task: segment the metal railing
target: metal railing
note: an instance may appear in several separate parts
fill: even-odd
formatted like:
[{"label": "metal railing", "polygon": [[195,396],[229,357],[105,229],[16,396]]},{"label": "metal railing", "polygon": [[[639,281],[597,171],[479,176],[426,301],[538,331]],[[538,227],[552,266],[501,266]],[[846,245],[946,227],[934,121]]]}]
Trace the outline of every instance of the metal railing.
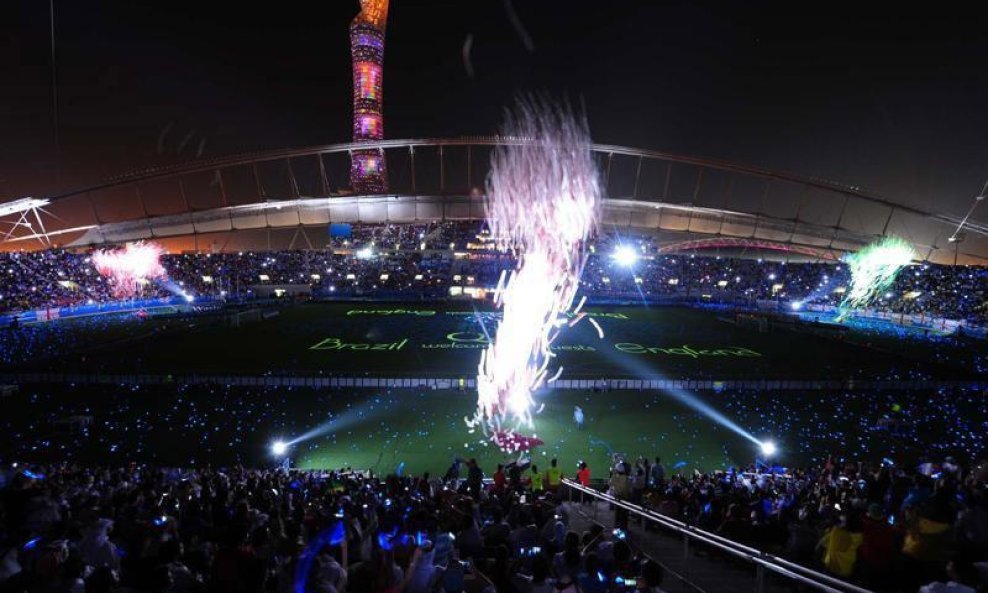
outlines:
[{"label": "metal railing", "polygon": [[584,486],[566,478],[562,482],[567,486],[571,502],[575,492],[623,509],[671,533],[681,535],[683,543],[683,561],[688,565],[691,555],[691,546],[697,543],[709,548],[715,549],[727,555],[752,565],[755,570],[755,592],[761,593],[765,590],[766,576],[771,573],[800,585],[804,585],[825,593],[872,593],[871,591],[840,579],[805,567],[785,559],[739,543],[711,532],[700,529],[647,508],[614,497],[608,494]]}]

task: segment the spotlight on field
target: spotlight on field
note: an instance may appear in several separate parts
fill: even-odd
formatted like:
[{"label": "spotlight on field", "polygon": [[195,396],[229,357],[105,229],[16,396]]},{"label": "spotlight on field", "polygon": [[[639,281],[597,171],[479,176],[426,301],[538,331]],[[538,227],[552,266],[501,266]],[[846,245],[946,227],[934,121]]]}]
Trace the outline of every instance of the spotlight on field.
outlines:
[{"label": "spotlight on field", "polygon": [[615,263],[622,267],[631,267],[636,263],[639,257],[635,249],[625,245],[617,247],[611,256]]},{"label": "spotlight on field", "polygon": [[277,440],[271,444],[270,450],[274,456],[282,456],[286,453],[288,448],[288,444],[281,440]]},{"label": "spotlight on field", "polygon": [[[699,413],[718,425],[742,437],[760,449],[763,445],[763,441],[728,417],[698,394],[686,389],[671,386],[665,389],[659,389],[662,394],[671,398]],[[601,354],[616,365],[626,369],[628,375],[641,377],[653,375],[655,371],[639,358],[631,357],[620,357],[606,350],[600,350]],[[660,374],[659,378],[664,378]]]},{"label": "spotlight on field", "polygon": [[771,457],[776,454],[777,448],[775,444],[771,441],[765,441],[760,444],[761,453],[767,457]]}]

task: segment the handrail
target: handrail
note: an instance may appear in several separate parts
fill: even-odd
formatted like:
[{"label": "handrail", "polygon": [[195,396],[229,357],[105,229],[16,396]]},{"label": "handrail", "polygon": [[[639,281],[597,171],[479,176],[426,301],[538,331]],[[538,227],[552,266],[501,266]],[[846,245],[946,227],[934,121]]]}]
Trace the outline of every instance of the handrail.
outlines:
[{"label": "handrail", "polygon": [[792,579],[826,593],[874,593],[869,590],[826,574],[819,572],[707,531],[697,528],[686,523],[632,503],[581,485],[565,477],[562,482],[571,489],[627,510],[682,535],[689,540],[694,540],[715,548],[786,578]]}]

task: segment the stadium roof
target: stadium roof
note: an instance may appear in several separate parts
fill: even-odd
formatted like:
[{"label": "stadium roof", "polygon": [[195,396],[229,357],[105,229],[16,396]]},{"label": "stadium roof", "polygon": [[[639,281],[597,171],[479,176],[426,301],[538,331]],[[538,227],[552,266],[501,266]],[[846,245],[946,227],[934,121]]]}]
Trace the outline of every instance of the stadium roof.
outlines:
[{"label": "stadium roof", "polygon": [[[484,218],[483,185],[491,150],[498,146],[528,143],[532,140],[500,137],[395,140],[328,145],[237,155],[133,172],[89,187],[48,198],[41,219],[45,227],[12,226],[20,214],[0,215],[0,224],[11,229],[0,249],[40,249],[52,244],[79,247],[144,239],[160,240],[174,250],[211,244],[225,250],[282,246],[318,247],[329,223],[403,223]],[[949,213],[930,212],[852,186],[726,162],[610,145],[593,145],[607,189],[602,230],[656,234],[667,250],[722,247],[783,250],[828,260],[889,234],[912,242],[922,260],[940,263],[988,264],[988,225]],[[390,172],[390,194],[352,196],[341,184],[347,184],[350,150],[376,148],[386,151]]]}]

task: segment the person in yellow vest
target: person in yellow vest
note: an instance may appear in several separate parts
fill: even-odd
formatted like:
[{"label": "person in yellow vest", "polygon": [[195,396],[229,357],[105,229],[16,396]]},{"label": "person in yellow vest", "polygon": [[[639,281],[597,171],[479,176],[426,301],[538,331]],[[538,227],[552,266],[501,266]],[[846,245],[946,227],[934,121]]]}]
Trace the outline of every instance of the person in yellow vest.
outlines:
[{"label": "person in yellow vest", "polygon": [[838,524],[830,528],[821,539],[817,546],[824,550],[823,563],[828,571],[837,576],[846,578],[852,575],[858,554],[858,550],[863,542],[863,537],[861,533],[848,527],[848,519],[847,515],[841,515]]},{"label": "person in yellow vest", "polygon": [[925,577],[931,574],[938,573],[940,568],[949,560],[950,540],[953,532],[949,522],[938,517],[932,516],[921,516],[917,507],[911,505],[904,507],[903,527],[907,530],[902,547],[902,553],[909,562],[909,568],[914,569]]},{"label": "person in yellow vest", "polygon": [[557,466],[557,459],[553,458],[550,463],[550,467],[546,474],[546,481],[548,485],[548,489],[554,493],[556,493],[561,485],[563,477],[562,471]]},{"label": "person in yellow vest", "polygon": [[538,471],[537,466],[533,464],[530,469],[529,482],[533,495],[537,495],[544,490],[544,483],[542,474]]}]

